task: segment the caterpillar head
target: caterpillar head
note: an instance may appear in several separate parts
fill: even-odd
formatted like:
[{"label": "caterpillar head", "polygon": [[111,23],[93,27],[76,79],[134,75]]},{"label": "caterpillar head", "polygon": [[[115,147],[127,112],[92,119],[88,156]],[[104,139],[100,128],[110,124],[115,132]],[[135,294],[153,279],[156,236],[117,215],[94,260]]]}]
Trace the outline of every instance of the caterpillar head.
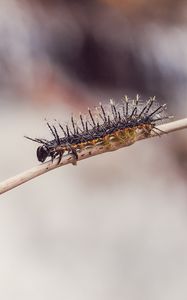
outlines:
[{"label": "caterpillar head", "polygon": [[50,156],[50,149],[45,145],[41,146],[40,145],[37,149],[37,155],[38,161],[43,162],[45,161],[48,156]]}]

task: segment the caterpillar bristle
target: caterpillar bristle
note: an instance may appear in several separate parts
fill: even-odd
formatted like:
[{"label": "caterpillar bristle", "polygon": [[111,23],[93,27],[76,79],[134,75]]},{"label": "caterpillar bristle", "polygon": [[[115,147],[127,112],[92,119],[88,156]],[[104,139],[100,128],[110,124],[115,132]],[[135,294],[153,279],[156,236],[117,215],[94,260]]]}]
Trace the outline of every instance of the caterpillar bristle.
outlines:
[{"label": "caterpillar bristle", "polygon": [[64,127],[58,122],[57,123],[59,128],[63,134],[63,136],[60,135],[56,126],[55,125],[51,125],[47,121],[47,126],[54,139],[52,140],[40,139],[36,138],[32,138],[25,136],[28,139],[43,145],[37,149],[37,156],[39,161],[44,162],[48,156],[53,160],[54,158],[58,157],[60,161],[65,152],[71,153],[78,160],[78,152],[85,147],[94,147],[97,145],[107,145],[108,149],[112,148],[114,142],[115,143],[127,145],[134,143],[137,139],[138,134],[141,134],[148,138],[152,130],[157,135],[159,135],[159,131],[156,126],[161,122],[171,118],[171,116],[167,116],[165,112],[167,107],[166,104],[159,105],[155,97],[151,97],[144,103],[140,98],[138,94],[132,101],[126,96],[122,97],[122,102],[116,104],[111,98],[109,105],[103,105],[101,102],[94,110],[88,109],[88,115],[84,116],[81,112],[79,115],[79,121],[72,115],[70,119],[70,126],[69,124]]}]

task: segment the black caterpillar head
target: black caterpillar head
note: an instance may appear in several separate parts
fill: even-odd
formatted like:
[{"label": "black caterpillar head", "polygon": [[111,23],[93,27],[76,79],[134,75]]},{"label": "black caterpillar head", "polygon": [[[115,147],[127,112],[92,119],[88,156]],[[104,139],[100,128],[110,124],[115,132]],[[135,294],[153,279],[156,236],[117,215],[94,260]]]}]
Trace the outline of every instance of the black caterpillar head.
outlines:
[{"label": "black caterpillar head", "polygon": [[48,156],[50,156],[50,152],[49,148],[45,145],[41,146],[40,145],[37,149],[37,155],[38,161],[43,162],[45,161]]}]

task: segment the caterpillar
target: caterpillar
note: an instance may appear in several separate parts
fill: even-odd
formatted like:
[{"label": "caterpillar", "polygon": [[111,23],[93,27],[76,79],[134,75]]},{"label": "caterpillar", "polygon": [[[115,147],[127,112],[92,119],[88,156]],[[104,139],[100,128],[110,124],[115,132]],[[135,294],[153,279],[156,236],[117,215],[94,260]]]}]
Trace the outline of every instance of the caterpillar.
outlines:
[{"label": "caterpillar", "polygon": [[64,153],[72,154],[76,165],[78,158],[78,154],[82,149],[89,148],[100,145],[107,147],[109,151],[116,143],[120,145],[127,146],[134,143],[137,139],[139,134],[149,137],[152,131],[159,135],[160,130],[156,126],[162,121],[171,118],[165,112],[167,104],[159,105],[154,96],[153,97],[144,102],[140,100],[138,94],[135,99],[130,100],[126,95],[120,103],[116,104],[112,99],[108,105],[103,105],[100,103],[98,107],[96,107],[94,111],[88,108],[88,114],[84,115],[80,114],[78,121],[72,115],[70,125],[63,125],[57,122],[56,126],[47,123],[48,128],[51,133],[53,138],[49,140],[41,138],[33,138],[26,136],[24,137],[26,138],[40,144],[36,152],[38,161],[45,162],[48,157],[53,161],[57,157],[59,164]]}]

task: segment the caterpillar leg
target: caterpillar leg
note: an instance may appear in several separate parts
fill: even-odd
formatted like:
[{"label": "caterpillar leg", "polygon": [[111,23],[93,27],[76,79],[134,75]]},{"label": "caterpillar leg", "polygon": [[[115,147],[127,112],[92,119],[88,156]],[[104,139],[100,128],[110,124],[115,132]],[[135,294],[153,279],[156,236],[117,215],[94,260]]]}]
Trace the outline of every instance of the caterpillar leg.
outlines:
[{"label": "caterpillar leg", "polygon": [[56,153],[51,153],[50,155],[52,163],[53,163],[54,158],[56,157],[55,154]]},{"label": "caterpillar leg", "polygon": [[76,166],[77,164],[78,159],[78,155],[76,149],[73,148],[73,146],[72,148],[70,144],[66,144],[67,149],[68,153],[72,154],[73,160],[72,165]]},{"label": "caterpillar leg", "polygon": [[60,164],[63,154],[63,152],[60,152],[58,155],[58,163],[56,164]]},{"label": "caterpillar leg", "polygon": [[51,155],[51,160],[53,164],[53,160],[58,157],[58,161],[57,164],[60,164],[64,151],[59,151],[61,152],[51,153],[50,157]]}]

